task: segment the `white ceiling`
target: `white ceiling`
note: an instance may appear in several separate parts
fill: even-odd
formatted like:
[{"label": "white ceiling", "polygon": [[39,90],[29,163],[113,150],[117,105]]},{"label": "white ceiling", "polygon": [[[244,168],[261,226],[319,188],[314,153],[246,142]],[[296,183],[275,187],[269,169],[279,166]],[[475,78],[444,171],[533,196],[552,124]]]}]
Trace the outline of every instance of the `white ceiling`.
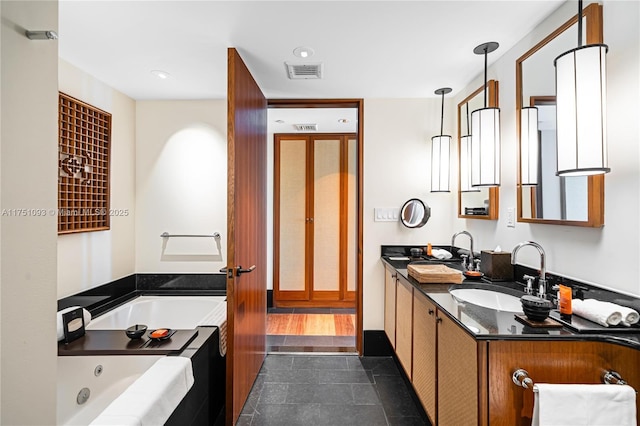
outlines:
[{"label": "white ceiling", "polygon": [[[433,92],[440,87],[453,87],[453,96],[483,71],[483,58],[473,53],[473,47],[488,41],[499,41],[500,49],[488,55],[490,65],[566,0],[466,1],[224,1],[204,0],[200,1],[114,0],[109,1],[59,0],[59,54],[64,59],[134,99],[225,99],[227,87],[227,47],[237,47],[267,98],[421,98],[436,97]],[[324,79],[319,80],[289,80],[285,70],[284,62],[323,62]],[[306,60],[295,57],[292,52],[298,45],[314,48],[315,54]],[[151,74],[151,70],[164,70],[172,76],[162,81]]]}]

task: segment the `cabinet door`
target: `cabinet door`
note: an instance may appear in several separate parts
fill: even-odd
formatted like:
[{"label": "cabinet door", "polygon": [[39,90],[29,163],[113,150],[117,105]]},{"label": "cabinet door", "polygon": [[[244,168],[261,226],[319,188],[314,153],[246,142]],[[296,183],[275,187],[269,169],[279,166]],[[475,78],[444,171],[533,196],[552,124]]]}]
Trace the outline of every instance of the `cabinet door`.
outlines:
[{"label": "cabinet door", "polygon": [[413,287],[402,279],[397,279],[397,291],[396,295],[397,299],[396,308],[396,354],[408,377],[411,381],[412,375],[412,330],[413,294]]},{"label": "cabinet door", "polygon": [[476,426],[478,422],[478,365],[477,344],[474,338],[464,331],[443,313],[437,310],[438,334],[437,352],[438,356],[438,424],[445,426],[452,425],[460,426],[471,425]]},{"label": "cabinet door", "polygon": [[436,338],[436,307],[420,291],[414,291],[414,298],[413,327],[413,376],[412,380],[415,391],[429,417],[432,424],[436,423],[437,414],[436,409],[436,385],[437,381]]},{"label": "cabinet door", "polygon": [[[534,395],[532,391],[514,385],[512,381],[512,373],[519,368],[525,369],[534,382],[545,383],[565,383],[598,384],[602,383],[603,370],[615,370],[632,386],[637,390],[640,386],[640,351],[632,348],[604,342],[586,341],[510,341],[489,341],[489,360],[488,364],[489,384],[489,425],[496,426],[530,423],[533,409]],[[640,400],[636,399],[636,420],[640,423]]]},{"label": "cabinet door", "polygon": [[396,271],[385,267],[385,294],[384,317],[384,329],[387,336],[392,347],[395,349],[396,345],[396,339],[395,335],[396,325]]}]

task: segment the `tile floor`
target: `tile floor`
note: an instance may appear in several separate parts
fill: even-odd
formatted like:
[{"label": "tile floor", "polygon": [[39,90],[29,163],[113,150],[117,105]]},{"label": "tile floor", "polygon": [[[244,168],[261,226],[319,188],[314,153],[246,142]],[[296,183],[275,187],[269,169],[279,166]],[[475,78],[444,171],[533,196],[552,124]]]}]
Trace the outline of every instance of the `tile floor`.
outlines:
[{"label": "tile floor", "polygon": [[333,425],[348,426],[430,425],[421,406],[414,401],[414,395],[400,373],[392,357],[359,357],[355,355],[295,355],[269,354],[266,358],[237,423],[238,426],[287,425]]}]

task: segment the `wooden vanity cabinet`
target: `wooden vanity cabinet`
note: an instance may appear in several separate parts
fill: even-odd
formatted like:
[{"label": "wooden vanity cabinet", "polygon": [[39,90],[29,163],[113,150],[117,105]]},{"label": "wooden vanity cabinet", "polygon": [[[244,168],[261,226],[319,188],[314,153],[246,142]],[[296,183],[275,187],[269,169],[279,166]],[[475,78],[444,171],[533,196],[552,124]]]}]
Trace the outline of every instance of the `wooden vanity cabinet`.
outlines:
[{"label": "wooden vanity cabinet", "polygon": [[[512,372],[518,369],[525,369],[535,383],[568,383],[601,384],[603,371],[613,370],[619,373],[624,380],[636,390],[640,389],[640,351],[627,347],[599,341],[561,341],[537,340],[533,341],[513,340],[489,341],[488,364],[488,385],[489,425],[494,426],[524,424],[530,424],[533,410],[534,395],[532,391],[515,385],[512,380]],[[636,415],[640,417],[640,406],[636,399]]]},{"label": "wooden vanity cabinet", "polygon": [[403,367],[408,378],[412,379],[413,332],[413,286],[408,282],[400,277],[398,277],[397,281],[396,298],[396,329],[395,333],[396,343],[395,351],[398,359]]},{"label": "wooden vanity cabinet", "polygon": [[428,300],[426,296],[416,290],[414,297],[414,311],[413,315],[414,339],[413,370],[413,387],[425,410],[432,424],[436,425],[437,413],[437,404],[436,400],[437,392],[437,363],[436,306]]},{"label": "wooden vanity cabinet", "polygon": [[395,341],[396,317],[396,279],[397,273],[392,268],[385,267],[385,287],[384,310],[384,331],[392,347],[395,349],[396,345]]},{"label": "wooden vanity cabinet", "polygon": [[479,359],[483,359],[481,348],[483,344],[478,342],[436,307],[425,295],[418,291],[414,291],[413,336],[413,371],[412,384],[432,424],[448,425],[473,426],[484,423],[479,421],[482,411],[479,406],[479,392],[481,380],[478,365]]}]

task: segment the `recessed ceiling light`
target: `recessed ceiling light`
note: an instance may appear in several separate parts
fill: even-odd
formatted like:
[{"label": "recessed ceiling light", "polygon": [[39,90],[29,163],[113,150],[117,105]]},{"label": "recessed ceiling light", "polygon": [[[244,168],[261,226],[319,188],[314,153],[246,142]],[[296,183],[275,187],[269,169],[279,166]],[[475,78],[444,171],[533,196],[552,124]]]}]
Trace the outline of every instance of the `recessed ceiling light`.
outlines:
[{"label": "recessed ceiling light", "polygon": [[164,80],[164,79],[168,79],[170,76],[170,74],[165,71],[159,70],[152,70],[151,73],[152,74],[157,77]]},{"label": "recessed ceiling light", "polygon": [[313,56],[314,52],[313,48],[302,46],[295,48],[293,52],[294,55],[300,58],[309,58],[309,57]]},{"label": "recessed ceiling light", "polygon": [[339,121],[337,122],[342,123],[348,123],[349,121],[348,119],[342,118],[337,120]]},{"label": "recessed ceiling light", "polygon": [[276,120],[275,121],[275,122],[281,124],[285,123],[285,121],[280,119]]}]

